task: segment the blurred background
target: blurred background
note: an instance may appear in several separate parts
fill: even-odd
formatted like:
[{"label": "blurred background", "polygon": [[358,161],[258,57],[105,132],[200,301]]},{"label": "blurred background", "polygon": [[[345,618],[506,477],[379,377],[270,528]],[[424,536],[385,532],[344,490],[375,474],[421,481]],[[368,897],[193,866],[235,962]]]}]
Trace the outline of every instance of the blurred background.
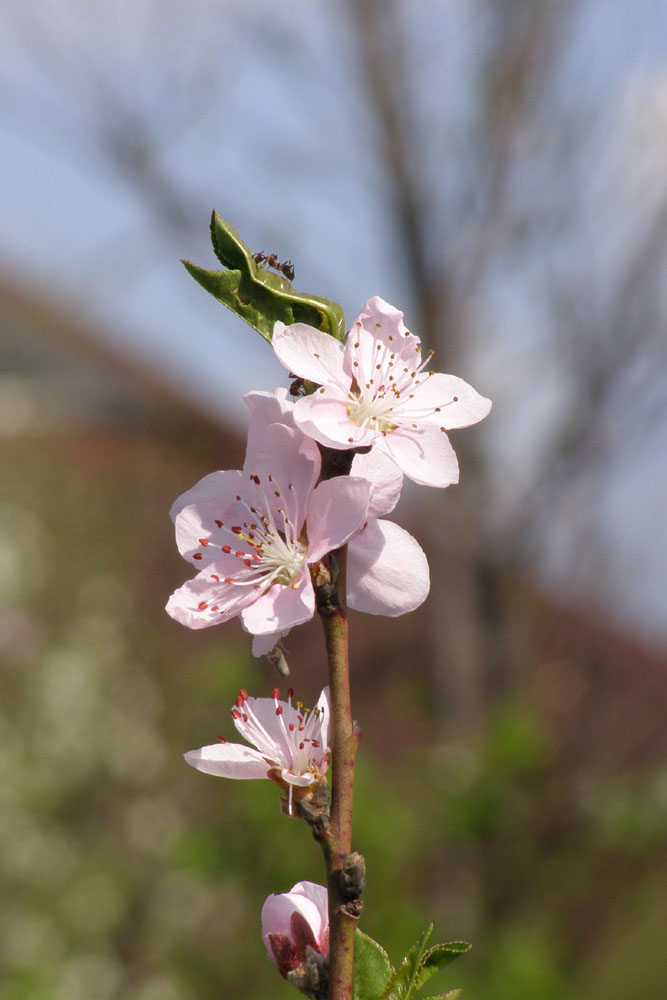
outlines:
[{"label": "blurred background", "polygon": [[[319,852],[306,829],[279,816],[277,791],[263,783],[221,783],[184,766],[181,752],[233,733],[227,710],[240,686],[266,696],[278,680],[264,661],[254,661],[238,623],[192,634],[164,615],[165,599],[191,572],[176,551],[168,510],[173,499],[205,473],[242,462],[246,417],[242,393],[286,383],[266,343],[189,279],[178,258],[215,267],[206,229],[213,207],[234,225],[251,248],[294,261],[295,287],[340,301],[350,322],[376,293],[405,311],[407,324],[436,352],[435,368],[464,377],[495,404],[485,423],[452,437],[463,466],[461,485],[442,491],[406,487],[395,517],[418,537],[430,558],[433,591],[419,612],[398,620],[352,617],[353,697],[364,734],[359,760],[355,847],[365,854],[370,874],[363,925],[397,960],[432,918],[439,940],[466,938],[475,949],[435,980],[433,993],[462,985],[469,1000],[616,1000],[657,996],[663,987],[667,808],[666,643],[667,6],[657,0],[134,0],[23,0],[0,14],[0,676],[0,987],[6,1000],[279,1000],[295,994],[266,958],[258,927],[264,896],[322,876]],[[297,695],[313,703],[326,677],[316,621],[292,634],[287,646]]]}]

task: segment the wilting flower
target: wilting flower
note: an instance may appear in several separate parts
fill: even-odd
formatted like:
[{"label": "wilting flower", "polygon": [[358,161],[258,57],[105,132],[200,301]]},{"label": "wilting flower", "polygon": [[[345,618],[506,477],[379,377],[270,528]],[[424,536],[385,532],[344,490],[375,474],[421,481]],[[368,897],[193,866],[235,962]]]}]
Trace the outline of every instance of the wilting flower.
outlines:
[{"label": "wilting flower", "polygon": [[[316,602],[308,566],[345,543],[363,527],[367,517],[370,489],[368,482],[361,477],[340,477],[317,484],[322,460],[316,443],[298,431],[281,424],[270,424],[248,451],[244,469],[216,472],[205,477],[176,501],[171,512],[175,522],[177,544],[181,554],[200,571],[170,596],[167,613],[190,628],[207,628],[240,614],[244,628],[257,637],[274,636],[313,617]],[[258,656],[272,646],[253,650]]]},{"label": "wilting flower", "polygon": [[307,881],[295,884],[289,892],[281,894],[272,894],[266,899],[262,911],[262,935],[270,957],[282,975],[304,992],[317,995],[316,985],[327,975],[325,960],[329,952],[328,896],[326,887]]},{"label": "wilting flower", "polygon": [[315,328],[299,323],[288,326],[276,322],[272,342],[277,357],[295,376],[315,382],[320,388],[295,402],[294,420],[307,434],[323,444],[339,449],[372,445],[385,451],[408,477],[420,484],[445,487],[458,481],[458,463],[445,431],[474,424],[487,415],[492,404],[459,377],[424,370],[431,356],[421,360],[421,341],[404,326],[402,313],[377,296],[369,300],[347,335],[345,344]]},{"label": "wilting flower", "polygon": [[279,700],[279,690],[275,689],[271,698],[254,698],[241,690],[231,710],[232,719],[237,730],[252,746],[227,742],[226,740],[185,753],[185,759],[189,764],[203,772],[234,779],[255,779],[268,778],[287,788],[290,815],[294,795],[301,800],[323,782],[329,764],[329,711],[328,688],[324,688],[314,709],[306,709],[299,701],[294,707],[290,688],[287,702]]},{"label": "wilting flower", "polygon": [[[393,460],[381,451],[374,449],[367,453],[354,455],[350,475],[364,479],[369,483],[370,491],[367,518],[361,531],[348,541],[347,597],[350,608],[367,613],[392,616],[401,615],[417,608],[428,595],[430,582],[428,564],[425,554],[415,539],[400,526],[381,517],[393,510],[400,496],[403,475]],[[298,431],[294,420],[295,404],[287,399],[287,389],[278,389],[272,392],[251,392],[244,397],[251,413],[248,433],[248,453],[263,440],[269,426],[277,422]],[[279,633],[271,637],[267,636],[265,650],[258,646],[265,637],[253,643],[253,652],[258,655],[269,650],[285,633]]]}]

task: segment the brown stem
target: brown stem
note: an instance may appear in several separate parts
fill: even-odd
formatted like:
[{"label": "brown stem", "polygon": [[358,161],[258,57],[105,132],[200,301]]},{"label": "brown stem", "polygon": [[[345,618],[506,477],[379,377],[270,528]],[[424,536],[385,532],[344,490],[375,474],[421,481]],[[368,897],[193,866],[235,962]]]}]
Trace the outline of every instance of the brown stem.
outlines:
[{"label": "brown stem", "polygon": [[344,604],[346,547],[331,554],[330,561],[333,580],[319,591],[318,609],[324,628],[329,670],[331,721],[330,743],[331,747],[331,808],[329,836],[322,841],[327,868],[330,930],[330,975],[329,1000],[352,1000],[354,935],[357,918],[341,891],[341,874],[351,850],[353,791],[355,757],[360,734],[352,719],[350,691],[347,618]]}]

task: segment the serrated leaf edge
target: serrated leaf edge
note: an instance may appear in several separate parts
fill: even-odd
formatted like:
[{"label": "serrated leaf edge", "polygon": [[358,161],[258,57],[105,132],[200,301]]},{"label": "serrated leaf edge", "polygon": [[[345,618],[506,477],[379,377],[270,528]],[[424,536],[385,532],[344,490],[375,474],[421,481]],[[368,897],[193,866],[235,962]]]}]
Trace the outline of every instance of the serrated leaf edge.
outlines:
[{"label": "serrated leaf edge", "polygon": [[390,959],[388,954],[382,945],[359,928],[355,928],[355,936],[358,935],[372,942],[379,950],[386,960],[392,975],[395,973],[395,969]]},{"label": "serrated leaf edge", "polygon": [[424,954],[424,950],[434,928],[434,924],[432,922],[425,930],[418,941],[410,948],[397,968],[384,993],[381,1000],[391,1000],[391,991],[400,974],[401,970],[406,966],[412,955],[418,956],[414,971],[410,977],[405,995],[405,1000],[410,1000],[411,995],[414,991],[415,981],[421,967]]}]

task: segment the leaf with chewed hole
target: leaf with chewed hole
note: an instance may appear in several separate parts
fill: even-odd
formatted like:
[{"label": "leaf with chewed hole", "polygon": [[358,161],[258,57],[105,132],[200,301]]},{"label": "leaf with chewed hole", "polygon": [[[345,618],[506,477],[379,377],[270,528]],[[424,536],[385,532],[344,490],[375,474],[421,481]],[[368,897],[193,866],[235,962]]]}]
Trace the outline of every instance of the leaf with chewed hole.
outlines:
[{"label": "leaf with chewed hole", "polygon": [[342,341],[345,336],[345,322],[341,307],[336,303],[320,297],[296,291],[286,278],[259,265],[253,254],[230,224],[213,211],[210,226],[214,252],[225,270],[207,270],[184,259],[183,264],[195,280],[219,301],[259,332],[270,343],[272,338],[274,325],[278,321],[287,325],[303,323],[316,328]]}]

